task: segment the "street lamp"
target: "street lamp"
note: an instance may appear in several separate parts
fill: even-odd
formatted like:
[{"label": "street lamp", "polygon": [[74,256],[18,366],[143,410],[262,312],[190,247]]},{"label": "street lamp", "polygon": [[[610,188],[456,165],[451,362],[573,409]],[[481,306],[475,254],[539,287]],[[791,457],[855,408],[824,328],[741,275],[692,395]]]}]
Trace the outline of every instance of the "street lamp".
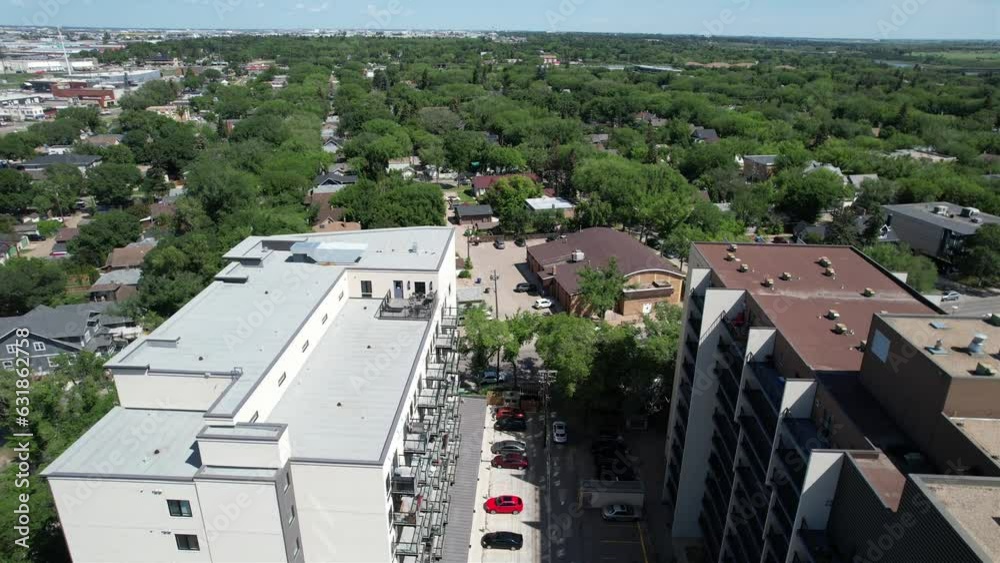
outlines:
[{"label": "street lamp", "polygon": [[[500,277],[495,269],[493,271],[489,278],[493,283],[493,289],[495,300],[495,319],[500,320],[499,307],[499,302],[498,281]],[[501,368],[501,361],[502,347],[497,352],[497,377],[500,378]]]}]

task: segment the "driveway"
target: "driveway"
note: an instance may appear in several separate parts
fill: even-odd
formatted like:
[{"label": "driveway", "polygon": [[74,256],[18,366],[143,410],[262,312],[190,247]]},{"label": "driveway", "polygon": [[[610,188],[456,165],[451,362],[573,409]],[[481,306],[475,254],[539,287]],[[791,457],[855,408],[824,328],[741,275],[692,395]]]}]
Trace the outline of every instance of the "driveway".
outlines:
[{"label": "driveway", "polygon": [[[44,240],[30,243],[22,255],[27,257],[40,258],[48,258],[55,244],[55,235]],[[63,223],[65,228],[75,228],[79,226],[84,216],[81,212],[70,216],[65,217]]]},{"label": "driveway", "polygon": [[[470,251],[473,267],[471,280],[459,280],[467,285],[474,285],[476,280],[480,279],[480,284],[488,288],[490,292],[487,296],[487,304],[499,313],[497,318],[504,318],[512,315],[521,310],[533,310],[533,304],[541,294],[515,293],[514,289],[518,283],[530,282],[537,288],[541,286],[539,278],[529,270],[526,260],[527,247],[519,247],[509,241],[503,249],[496,249],[493,244],[483,243],[477,246],[471,246]],[[528,246],[544,243],[544,239],[528,241]],[[543,314],[547,312],[556,312],[559,305],[555,303],[552,310],[538,311]],[[498,275],[495,283],[490,279],[494,272]]]}]

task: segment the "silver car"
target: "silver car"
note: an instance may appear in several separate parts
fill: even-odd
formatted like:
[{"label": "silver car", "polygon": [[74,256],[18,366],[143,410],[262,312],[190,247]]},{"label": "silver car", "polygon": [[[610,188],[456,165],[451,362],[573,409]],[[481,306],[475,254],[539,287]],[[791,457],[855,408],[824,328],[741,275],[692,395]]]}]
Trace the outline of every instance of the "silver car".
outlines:
[{"label": "silver car", "polygon": [[562,421],[555,421],[552,425],[552,438],[554,443],[559,444],[565,444],[568,440],[568,432],[566,423]]},{"label": "silver car", "polygon": [[602,509],[602,518],[607,521],[624,522],[630,522],[640,520],[639,514],[635,507],[623,504],[607,505]]},{"label": "silver car", "polygon": [[495,454],[518,453],[526,453],[526,445],[523,441],[513,440],[504,440],[494,443],[491,447],[491,453]]}]

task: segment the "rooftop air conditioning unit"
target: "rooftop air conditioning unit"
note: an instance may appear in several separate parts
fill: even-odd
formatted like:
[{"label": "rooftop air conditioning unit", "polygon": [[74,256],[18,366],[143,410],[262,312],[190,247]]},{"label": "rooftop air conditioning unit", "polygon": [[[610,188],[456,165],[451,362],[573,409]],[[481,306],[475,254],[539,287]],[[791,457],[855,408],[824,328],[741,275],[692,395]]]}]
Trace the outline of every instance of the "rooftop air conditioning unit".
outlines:
[{"label": "rooftop air conditioning unit", "polygon": [[948,206],[944,205],[935,205],[932,209],[932,213],[939,215],[948,215]]},{"label": "rooftop air conditioning unit", "polygon": [[823,267],[827,267],[831,266],[832,262],[825,256],[823,256],[819,258],[818,263]]},{"label": "rooftop air conditioning unit", "polygon": [[973,336],[972,340],[968,346],[968,352],[975,355],[978,354],[982,354],[984,350],[984,345],[988,337],[984,334],[978,333]]},{"label": "rooftop air conditioning unit", "polygon": [[873,288],[867,287],[863,290],[862,295],[866,297],[871,297],[875,296],[876,292],[872,289]]},{"label": "rooftop air conditioning unit", "polygon": [[738,270],[740,272],[745,272],[749,271],[749,268],[748,264],[744,262],[739,265]]},{"label": "rooftop air conditioning unit", "polygon": [[824,275],[828,277],[831,277],[835,276],[836,272],[834,268],[830,267],[826,267],[824,271]]},{"label": "rooftop air conditioning unit", "polygon": [[582,262],[585,258],[585,253],[581,250],[574,250],[571,255],[571,262]]},{"label": "rooftop air conditioning unit", "polygon": [[763,280],[762,285],[765,287],[773,287],[775,282],[773,278],[768,277]]},{"label": "rooftop air conditioning unit", "polygon": [[963,207],[961,213],[962,216],[971,218],[976,216],[980,213],[979,209],[972,207]]},{"label": "rooftop air conditioning unit", "polygon": [[830,320],[834,320],[839,319],[840,315],[838,311],[833,309],[831,309],[826,313],[826,318]]},{"label": "rooftop air conditioning unit", "polygon": [[842,323],[837,323],[834,328],[834,332],[837,334],[845,334],[849,331],[846,325]]},{"label": "rooftop air conditioning unit", "polygon": [[730,261],[731,262],[735,260],[737,258],[736,257],[732,252],[728,252],[725,258],[726,261]]},{"label": "rooftop air conditioning unit", "polygon": [[789,272],[784,272],[780,275],[780,279],[784,281],[790,281],[792,278],[792,274]]}]

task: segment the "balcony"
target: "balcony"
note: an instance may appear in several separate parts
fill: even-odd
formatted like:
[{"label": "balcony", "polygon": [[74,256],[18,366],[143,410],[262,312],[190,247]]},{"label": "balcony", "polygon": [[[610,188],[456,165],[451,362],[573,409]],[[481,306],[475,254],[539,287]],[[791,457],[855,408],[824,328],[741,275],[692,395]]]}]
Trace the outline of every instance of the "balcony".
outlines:
[{"label": "balcony", "polygon": [[718,478],[727,481],[731,483],[733,479],[733,473],[732,462],[723,462],[717,453],[713,452],[710,456],[709,460],[709,464],[712,472],[716,474]]},{"label": "balcony", "polygon": [[798,530],[798,535],[808,554],[814,563],[844,563],[850,559],[842,556],[835,546],[831,542],[825,529],[809,529],[804,526]]},{"label": "balcony", "polygon": [[785,478],[776,478],[774,488],[776,492],[780,507],[784,510],[789,522],[793,522],[797,511],[799,500],[799,496],[798,492],[791,484],[787,477]]},{"label": "balcony", "polygon": [[805,475],[807,466],[805,459],[801,457],[796,449],[790,448],[779,447],[776,452],[776,456],[780,461],[784,470],[791,479],[792,483],[797,490],[801,490]]},{"label": "balcony", "polygon": [[420,390],[416,399],[416,407],[426,409],[434,409],[444,407],[449,394],[449,389],[447,385],[436,385],[431,387],[426,387]]},{"label": "balcony", "polygon": [[426,458],[414,457],[408,465],[400,466],[395,469],[392,476],[390,487],[391,494],[412,495],[416,495],[419,489],[428,482],[429,472],[429,462]]},{"label": "balcony", "polygon": [[746,465],[741,465],[736,468],[736,472],[743,486],[746,490],[749,497],[760,495],[770,500],[770,494],[769,490],[764,488],[761,481],[757,479],[757,475]]},{"label": "balcony", "polygon": [[725,544],[737,561],[744,562],[751,562],[750,555],[737,534],[732,532],[727,535]]},{"label": "balcony", "polygon": [[768,545],[770,550],[778,561],[783,562],[786,560],[789,544],[788,536],[781,531],[773,531],[768,534]]},{"label": "balcony", "polygon": [[767,468],[753,451],[753,449],[746,432],[744,431],[740,442],[743,446],[746,458],[750,460],[749,466],[753,472],[758,481],[762,482],[766,482],[766,476]]},{"label": "balcony", "polygon": [[748,364],[767,400],[777,413],[779,412],[784,390],[786,380],[774,367],[770,361],[763,362],[749,362]]},{"label": "balcony", "polygon": [[728,369],[722,366],[717,366],[716,371],[719,381],[719,388],[717,395],[727,414],[731,416],[735,414],[735,410],[738,399],[738,387]]},{"label": "balcony", "polygon": [[763,547],[763,542],[761,536],[754,534],[751,530],[751,526],[747,525],[749,523],[743,523],[745,524],[736,526],[737,534],[740,538],[746,551],[750,557],[747,561],[759,561]]},{"label": "balcony", "polygon": [[710,561],[717,561],[721,547],[719,535],[716,528],[710,522],[710,518],[707,518],[705,514],[702,514],[698,519],[699,524],[706,540],[706,546],[711,554]]},{"label": "balcony", "polygon": [[743,429],[749,440],[753,450],[753,454],[756,455],[762,466],[767,469],[770,461],[774,441],[773,436],[768,437],[758,420],[754,417],[743,415],[738,419]]},{"label": "balcony", "polygon": [[686,383],[694,382],[695,372],[695,366],[694,362],[686,358],[685,358],[682,365],[683,369],[683,372],[686,377]]},{"label": "balcony", "polygon": [[403,495],[393,500],[393,523],[398,526],[411,527],[420,527],[427,522],[421,516],[421,507],[424,498],[422,494],[414,496]]},{"label": "balcony", "polygon": [[407,320],[420,320],[427,321],[433,318],[436,310],[437,300],[436,292],[423,295],[415,294],[408,298],[396,298],[392,296],[391,292],[387,292],[376,312],[376,317],[380,319]]},{"label": "balcony", "polygon": [[421,535],[421,533],[416,527],[408,526],[397,527],[396,552],[397,555],[418,557],[420,561],[423,561],[426,544]]},{"label": "balcony", "polygon": [[735,458],[736,447],[738,435],[738,430],[730,419],[723,415],[717,412],[713,417],[716,427],[716,431],[720,437],[725,447],[725,452],[730,460]]},{"label": "balcony", "polygon": [[811,419],[807,418],[790,418],[786,416],[782,419],[783,425],[787,433],[791,438],[792,443],[802,457],[807,459],[813,449],[825,449],[830,447],[830,443]]},{"label": "balcony", "polygon": [[752,408],[752,410],[760,423],[766,435],[773,438],[778,420],[778,412],[766,398],[762,391],[754,389],[745,389],[744,395]]},{"label": "balcony", "polygon": [[693,360],[697,357],[697,353],[699,345],[698,337],[694,336],[689,336],[685,342],[685,346],[687,350],[690,355],[690,359]]},{"label": "balcony", "polygon": [[442,310],[442,327],[447,330],[455,330],[461,325],[460,318],[457,308],[451,307],[447,307]]},{"label": "balcony", "polygon": [[702,509],[702,513],[713,527],[718,530],[720,535],[725,523],[725,515],[724,513],[720,515],[715,505],[706,490],[706,494],[703,496]]},{"label": "balcony", "polygon": [[452,331],[440,331],[435,336],[435,348],[439,350],[453,350],[456,346],[458,337],[456,332]]},{"label": "balcony", "polygon": [[[691,404],[692,386],[689,382],[685,381],[679,387],[679,393],[684,402],[689,405]],[[693,369],[693,363],[692,365],[692,371]]]}]

